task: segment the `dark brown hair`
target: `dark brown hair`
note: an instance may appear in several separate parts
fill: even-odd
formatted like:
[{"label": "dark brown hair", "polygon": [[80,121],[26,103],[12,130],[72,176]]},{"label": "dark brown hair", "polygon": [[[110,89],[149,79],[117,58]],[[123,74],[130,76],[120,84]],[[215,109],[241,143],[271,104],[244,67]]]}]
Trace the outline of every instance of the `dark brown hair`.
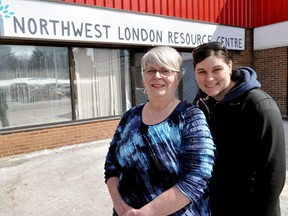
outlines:
[{"label": "dark brown hair", "polygon": [[232,62],[232,56],[225,46],[221,43],[216,41],[212,41],[214,42],[205,43],[198,46],[192,51],[194,70],[198,63],[209,57],[213,55],[218,57],[222,59],[223,59],[228,65],[231,60]]}]

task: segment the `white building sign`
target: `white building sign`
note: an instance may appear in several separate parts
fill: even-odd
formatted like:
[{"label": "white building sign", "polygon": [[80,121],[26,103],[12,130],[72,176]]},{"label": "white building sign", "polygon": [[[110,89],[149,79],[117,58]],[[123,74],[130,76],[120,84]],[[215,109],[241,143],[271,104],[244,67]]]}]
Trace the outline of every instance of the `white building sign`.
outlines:
[{"label": "white building sign", "polygon": [[0,37],[12,38],[51,40],[78,41],[90,43],[92,42],[137,45],[167,45],[175,47],[194,47],[200,44],[210,41],[218,41],[224,43],[229,49],[240,50],[245,50],[245,29],[243,28],[225,26],[208,23],[196,22],[191,20],[171,18],[167,17],[138,13],[94,7],[89,7],[67,3],[27,0],[2,0],[0,3]]}]

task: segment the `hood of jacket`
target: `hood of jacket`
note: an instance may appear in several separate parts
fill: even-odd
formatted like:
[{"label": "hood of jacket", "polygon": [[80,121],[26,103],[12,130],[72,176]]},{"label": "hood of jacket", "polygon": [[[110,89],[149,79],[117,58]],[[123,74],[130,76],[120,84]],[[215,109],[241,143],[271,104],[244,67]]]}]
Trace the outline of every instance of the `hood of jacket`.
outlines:
[{"label": "hood of jacket", "polygon": [[235,85],[224,97],[220,102],[220,103],[224,103],[229,102],[234,99],[240,96],[246,92],[252,89],[256,88],[260,88],[261,86],[260,82],[257,79],[257,75],[255,71],[252,68],[248,67],[240,67],[238,68],[233,70],[231,78],[236,84]]}]

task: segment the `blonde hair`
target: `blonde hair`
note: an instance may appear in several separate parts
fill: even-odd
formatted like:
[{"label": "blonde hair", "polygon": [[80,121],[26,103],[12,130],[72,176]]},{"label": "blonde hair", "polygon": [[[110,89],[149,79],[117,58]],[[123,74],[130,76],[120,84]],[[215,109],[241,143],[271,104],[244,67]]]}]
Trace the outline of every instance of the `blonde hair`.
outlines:
[{"label": "blonde hair", "polygon": [[182,56],[173,48],[168,46],[157,46],[148,51],[142,58],[141,62],[141,66],[142,76],[144,70],[147,66],[149,64],[153,63],[161,67],[163,67],[172,71],[178,71],[181,77]]}]

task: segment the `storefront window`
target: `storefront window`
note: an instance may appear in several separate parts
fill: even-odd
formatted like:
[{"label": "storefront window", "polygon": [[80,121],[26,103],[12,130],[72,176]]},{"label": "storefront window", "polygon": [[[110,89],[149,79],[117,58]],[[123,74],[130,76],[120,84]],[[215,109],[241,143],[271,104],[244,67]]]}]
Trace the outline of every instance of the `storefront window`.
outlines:
[{"label": "storefront window", "polygon": [[83,119],[119,115],[123,114],[127,109],[131,107],[131,87],[129,69],[129,51],[120,49],[107,49],[85,48],[73,48],[73,56],[75,64],[75,72],[76,78],[75,82],[76,108],[76,119]]},{"label": "storefront window", "polygon": [[181,52],[182,60],[183,58],[182,69],[182,76],[183,88],[182,93],[183,91],[183,100],[185,100],[189,102],[193,102],[194,98],[195,98],[197,93],[198,93],[198,86],[194,72],[193,65],[193,61],[191,52]]},{"label": "storefront window", "polygon": [[72,119],[70,86],[68,56],[68,48],[58,47],[26,46],[22,46],[0,45],[0,128],[41,124],[55,122],[67,121]]}]

